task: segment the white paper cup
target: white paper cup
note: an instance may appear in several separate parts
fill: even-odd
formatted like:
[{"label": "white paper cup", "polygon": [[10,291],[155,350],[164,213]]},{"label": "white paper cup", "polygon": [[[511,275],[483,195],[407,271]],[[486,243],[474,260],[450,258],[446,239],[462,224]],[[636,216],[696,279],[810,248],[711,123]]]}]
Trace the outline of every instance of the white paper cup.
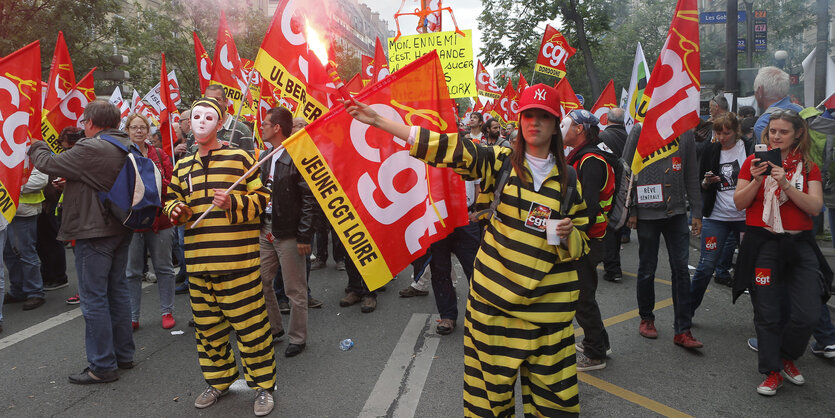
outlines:
[{"label": "white paper cup", "polygon": [[556,232],[557,228],[557,225],[559,221],[558,219],[546,219],[546,236],[548,244],[553,245],[560,245],[560,239]]}]

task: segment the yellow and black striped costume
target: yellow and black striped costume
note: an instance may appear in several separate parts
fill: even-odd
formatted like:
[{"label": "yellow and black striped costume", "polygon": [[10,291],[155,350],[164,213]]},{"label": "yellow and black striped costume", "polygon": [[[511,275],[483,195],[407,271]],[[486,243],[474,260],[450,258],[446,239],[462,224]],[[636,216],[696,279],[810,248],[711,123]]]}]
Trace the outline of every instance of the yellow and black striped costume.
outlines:
[{"label": "yellow and black striped costume", "polygon": [[[259,271],[259,253],[260,215],[270,198],[268,189],[262,185],[258,170],[256,170],[230,193],[231,208],[226,211],[215,209],[195,228],[185,227],[185,254],[189,279],[190,300],[194,316],[199,361],[205,380],[212,386],[220,390],[228,388],[239,376],[229,336],[230,330],[235,330],[247,385],[272,390],[275,384],[276,374],[275,357]],[[165,213],[169,214],[178,203],[185,203],[193,212],[191,223],[211,206],[213,199],[213,189],[227,189],[256,162],[246,151],[223,146],[201,158],[198,153],[188,155],[177,162],[169,188]]]},{"label": "yellow and black striped costume", "polygon": [[[525,414],[552,416],[567,412],[579,412],[573,327],[572,323],[579,292],[576,272],[572,262],[588,252],[585,234],[575,227],[564,247],[547,244],[545,233],[527,226],[533,208],[549,207],[547,218],[559,218],[561,196],[560,173],[554,168],[539,190],[534,192],[529,169],[526,162],[527,182],[523,183],[514,168],[501,195],[496,217],[491,219],[476,258],[466,314],[464,343],[465,347],[464,402],[466,416],[509,416],[515,414],[514,385],[520,370]],[[492,199],[497,176],[502,164],[510,164],[511,149],[496,146],[488,147],[461,140],[454,134],[440,135],[421,128],[411,151],[412,155],[437,167],[450,167],[467,179],[480,179],[483,191],[479,198],[482,205]],[[567,213],[575,226],[583,229],[589,221],[578,184]]]}]

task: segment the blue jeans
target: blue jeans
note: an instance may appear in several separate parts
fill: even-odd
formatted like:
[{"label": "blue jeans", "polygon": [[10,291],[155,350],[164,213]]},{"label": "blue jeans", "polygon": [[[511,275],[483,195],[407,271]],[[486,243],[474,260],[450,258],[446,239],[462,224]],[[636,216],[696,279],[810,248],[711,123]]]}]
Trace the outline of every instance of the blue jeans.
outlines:
[{"label": "blue jeans", "polygon": [[642,320],[655,320],[653,312],[655,300],[654,282],[658,259],[660,237],[663,235],[669,257],[670,266],[672,274],[672,292],[675,318],[674,323],[675,333],[679,334],[688,331],[691,326],[692,311],[690,305],[690,294],[689,290],[690,278],[688,269],[689,231],[686,214],[680,214],[665,219],[651,220],[638,220],[637,229],[639,244],[639,262],[637,282],[637,298],[639,309],[639,314]]},{"label": "blue jeans", "polygon": [[731,278],[730,268],[733,262],[733,258],[734,252],[737,247],[739,242],[739,238],[738,234],[728,234],[724,244],[722,246],[723,249],[720,251],[718,259],[716,263],[714,272],[715,276],[725,278]]},{"label": "blue jeans", "polygon": [[829,307],[826,303],[822,303],[822,311],[817,325],[813,333],[815,340],[819,346],[827,346],[835,344],[835,326],[832,322]]},{"label": "blue jeans", "polygon": [[117,369],[117,362],[128,362],[133,361],[135,349],[130,318],[130,300],[126,274],[126,270],[131,234],[127,233],[108,237],[77,240],[75,253],[79,292],[82,313],[85,320],[85,347],[90,369],[94,372],[108,372]]},{"label": "blue jeans", "polygon": [[7,293],[18,299],[44,298],[43,282],[40,269],[41,265],[36,246],[37,238],[37,225],[38,215],[24,217],[15,216],[7,228],[7,241],[3,253],[5,264],[9,272],[9,279],[10,285]]},{"label": "blue jeans", "polygon": [[[5,295],[5,290],[4,286],[5,280],[5,268],[4,263],[0,263],[0,325],[3,321],[2,310],[3,312],[3,303]],[[0,253],[2,253],[5,245],[6,237],[8,228],[7,227],[0,230]]]},{"label": "blue jeans", "polygon": [[160,298],[161,314],[173,314],[175,280],[171,252],[174,236],[174,228],[167,228],[156,233],[152,231],[138,232],[133,233],[129,249],[126,273],[130,293],[131,313],[131,321],[139,322],[140,315],[142,283],[145,249],[147,248],[153,264]]},{"label": "blue jeans", "polygon": [[[720,258],[729,250],[733,254],[733,247],[727,248],[729,242],[738,242],[740,233],[745,231],[745,221],[719,221],[705,218],[702,222],[701,239],[701,253],[698,266],[690,284],[690,291],[691,305],[693,315],[700,305],[711,278]],[[734,236],[733,240],[728,238]]]},{"label": "blue jeans", "polygon": [[828,208],[827,206],[826,210],[828,214],[830,231],[833,236],[832,240],[833,248],[835,248],[835,208]]},{"label": "blue jeans", "polygon": [[185,251],[184,238],[184,230],[185,226],[181,225],[182,226],[176,226],[171,229],[175,232],[175,237],[177,241],[176,246],[174,250],[178,263],[180,267],[180,270],[177,276],[181,276],[187,279],[186,264],[184,252]]}]

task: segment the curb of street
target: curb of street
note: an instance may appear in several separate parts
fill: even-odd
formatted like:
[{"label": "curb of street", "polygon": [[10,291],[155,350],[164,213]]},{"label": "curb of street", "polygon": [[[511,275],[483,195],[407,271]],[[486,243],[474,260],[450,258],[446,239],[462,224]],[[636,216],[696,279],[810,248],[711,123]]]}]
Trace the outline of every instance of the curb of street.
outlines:
[{"label": "curb of street", "polygon": [[[824,241],[818,240],[817,243],[824,257],[825,257],[831,268],[835,268],[835,249],[830,241]],[[701,236],[693,236],[691,233],[690,238],[690,247],[698,251],[700,250],[701,242]],[[835,312],[835,297],[831,297],[827,303],[830,308],[830,310]]]}]

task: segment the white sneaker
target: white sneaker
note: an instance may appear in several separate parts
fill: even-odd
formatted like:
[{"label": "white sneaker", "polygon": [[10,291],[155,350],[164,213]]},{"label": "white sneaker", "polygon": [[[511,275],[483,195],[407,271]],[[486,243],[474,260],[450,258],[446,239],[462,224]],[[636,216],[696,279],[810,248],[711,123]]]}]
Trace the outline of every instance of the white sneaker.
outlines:
[{"label": "white sneaker", "polygon": [[195,401],[194,406],[199,409],[206,408],[215,404],[219,398],[226,394],[228,390],[221,391],[213,387],[209,386],[204,392],[199,395]]},{"label": "white sneaker", "polygon": [[274,406],[274,400],[272,394],[268,391],[264,389],[258,389],[254,404],[254,414],[257,416],[266,416],[273,410]]}]

